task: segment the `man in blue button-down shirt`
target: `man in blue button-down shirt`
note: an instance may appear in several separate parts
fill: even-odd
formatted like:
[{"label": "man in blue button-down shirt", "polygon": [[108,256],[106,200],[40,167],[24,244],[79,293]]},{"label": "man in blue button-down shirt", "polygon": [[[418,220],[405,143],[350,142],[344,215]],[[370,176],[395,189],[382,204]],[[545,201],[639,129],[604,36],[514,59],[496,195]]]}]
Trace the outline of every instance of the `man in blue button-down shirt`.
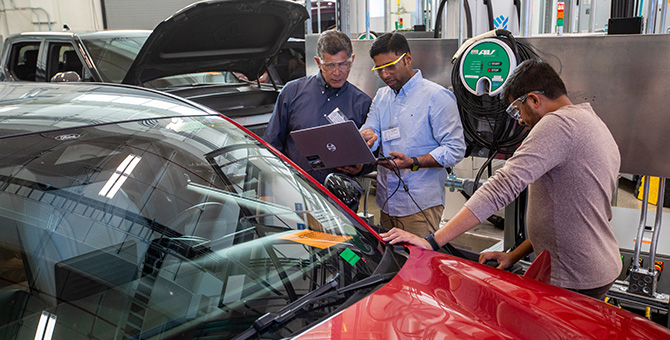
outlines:
[{"label": "man in blue button-down shirt", "polygon": [[[286,84],[278,97],[274,110],[263,138],[269,143],[297,164],[315,178],[319,182],[323,183],[327,175],[336,170],[312,170],[305,156],[301,154],[289,133],[292,131],[329,124],[328,116],[338,107],[344,117],[340,118],[351,120],[359,127],[363,124],[371,103],[370,97],[359,89],[347,81],[354,58],[351,42],[346,34],[336,31],[327,31],[321,35],[317,43],[317,53],[316,62],[320,70],[317,74],[297,79]],[[362,171],[362,166],[355,168],[347,167],[348,172],[355,172]]]},{"label": "man in blue button-down shirt", "polygon": [[378,163],[376,202],[382,212],[381,223],[386,230],[395,227],[406,230],[422,237],[430,235],[438,229],[445,202],[445,182],[447,175],[445,168],[453,166],[462,160],[466,148],[455,96],[443,87],[422,77],[421,71],[412,68],[412,58],[407,40],[400,33],[387,33],[376,39],[369,50],[375,65],[374,69],[387,86],[379,89],[374,98],[366,122],[361,129],[361,133],[372,149],[380,149],[380,156],[396,156],[395,160]]}]

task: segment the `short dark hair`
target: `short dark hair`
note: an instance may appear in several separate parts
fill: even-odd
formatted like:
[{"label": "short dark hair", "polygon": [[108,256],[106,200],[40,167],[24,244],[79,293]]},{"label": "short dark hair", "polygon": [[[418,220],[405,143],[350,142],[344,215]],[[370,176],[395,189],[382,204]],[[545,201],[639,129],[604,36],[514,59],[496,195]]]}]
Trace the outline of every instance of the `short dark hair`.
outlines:
[{"label": "short dark hair", "polygon": [[369,52],[372,59],[377,55],[392,52],[397,55],[401,55],[405,53],[410,53],[409,45],[405,36],[399,33],[385,33],[374,40],[371,45]]},{"label": "short dark hair", "polygon": [[352,44],[350,38],[345,34],[339,31],[329,30],[322,33],[319,38],[317,44],[317,52],[319,57],[323,57],[325,53],[332,55],[345,51],[348,57],[352,57],[353,51]]},{"label": "short dark hair", "polygon": [[509,101],[509,98],[516,98],[533,91],[542,91],[545,97],[553,100],[567,93],[565,85],[555,70],[546,62],[540,59],[530,59],[519,64],[507,81],[504,86],[501,95],[501,99],[505,102]]}]

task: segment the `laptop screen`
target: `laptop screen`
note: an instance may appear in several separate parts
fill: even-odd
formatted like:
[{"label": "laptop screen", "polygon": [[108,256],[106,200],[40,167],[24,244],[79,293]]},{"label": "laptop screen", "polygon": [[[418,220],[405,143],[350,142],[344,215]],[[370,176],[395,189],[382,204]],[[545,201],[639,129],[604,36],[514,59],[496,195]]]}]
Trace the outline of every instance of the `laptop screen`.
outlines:
[{"label": "laptop screen", "polygon": [[290,133],[302,155],[306,158],[313,169],[326,169],[374,162],[377,160],[361,135],[353,121],[346,121],[344,122],[331,124],[305,129],[293,131]]}]

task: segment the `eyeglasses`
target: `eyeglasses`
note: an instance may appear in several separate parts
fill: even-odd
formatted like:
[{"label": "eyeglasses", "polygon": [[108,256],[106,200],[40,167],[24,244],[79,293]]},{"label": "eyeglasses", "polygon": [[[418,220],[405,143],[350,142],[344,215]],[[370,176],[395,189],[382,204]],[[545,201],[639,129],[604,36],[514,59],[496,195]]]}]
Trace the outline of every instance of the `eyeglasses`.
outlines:
[{"label": "eyeglasses", "polygon": [[525,101],[531,93],[539,94],[543,94],[545,92],[541,91],[532,91],[530,92],[525,94],[519,97],[510,103],[510,105],[506,108],[506,112],[514,119],[518,121],[518,120],[522,120],[521,119],[520,109],[518,107],[514,106],[514,103],[517,102],[524,103]]},{"label": "eyeglasses", "polygon": [[380,66],[376,66],[371,69],[371,71],[377,71],[379,75],[380,74],[385,70],[389,72],[395,71],[397,66],[395,65],[400,62],[407,53],[403,53],[399,58],[394,61]]},{"label": "eyeglasses", "polygon": [[352,58],[349,58],[345,61],[341,62],[329,63],[325,62],[319,57],[321,69],[326,72],[331,72],[337,69],[342,72],[350,71],[352,63]]}]

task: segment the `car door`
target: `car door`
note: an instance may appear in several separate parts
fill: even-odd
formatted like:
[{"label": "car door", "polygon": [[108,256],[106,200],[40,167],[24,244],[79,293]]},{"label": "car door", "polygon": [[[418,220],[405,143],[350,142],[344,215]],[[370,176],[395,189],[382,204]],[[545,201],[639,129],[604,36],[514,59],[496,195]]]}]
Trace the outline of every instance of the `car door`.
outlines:
[{"label": "car door", "polygon": [[70,41],[48,41],[45,51],[46,61],[46,76],[45,81],[50,81],[56,74],[64,72],[75,72],[82,81],[96,81],[90,69],[89,69],[81,56],[80,50]]},{"label": "car door", "polygon": [[8,50],[4,62],[6,73],[7,71],[6,77],[13,80],[24,81],[34,81],[37,79],[38,63],[38,58],[42,41],[38,39],[27,39],[29,40],[15,41],[7,45]]},{"label": "car door", "polygon": [[62,37],[27,34],[7,39],[3,62],[4,68],[3,76],[0,80],[42,82],[49,82],[56,74],[69,71],[76,72],[82,81],[99,81],[94,74],[82,57],[84,48],[74,40],[72,35]]}]

